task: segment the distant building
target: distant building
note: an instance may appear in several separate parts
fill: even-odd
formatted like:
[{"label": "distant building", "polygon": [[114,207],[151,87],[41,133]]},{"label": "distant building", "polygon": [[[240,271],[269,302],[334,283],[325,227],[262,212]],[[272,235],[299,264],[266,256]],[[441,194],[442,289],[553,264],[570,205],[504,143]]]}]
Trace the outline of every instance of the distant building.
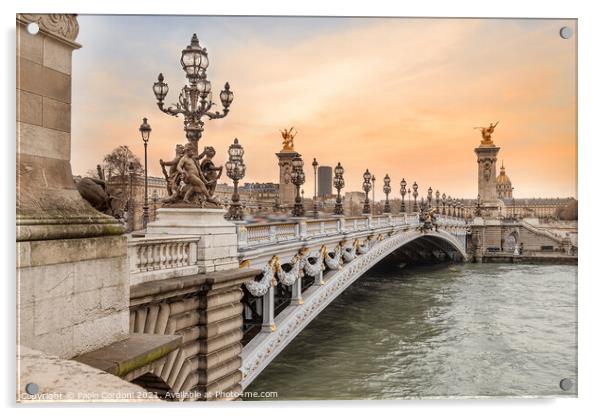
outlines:
[{"label": "distant building", "polygon": [[328,166],[319,166],[318,169],[318,197],[329,197],[333,194],[332,190],[333,186],[333,171],[332,167]]},{"label": "distant building", "polygon": [[240,188],[241,192],[241,199],[243,194],[245,194],[246,205],[249,207],[249,211],[258,210],[263,211],[268,210],[272,211],[278,205],[279,195],[279,184],[273,183],[246,183]]},{"label": "distant building", "polygon": [[513,194],[513,190],[512,183],[509,177],[506,175],[505,168],[502,161],[502,165],[500,169],[500,173],[496,179],[496,189],[498,198],[503,199],[508,198],[512,198]]},{"label": "distant building", "polygon": [[365,193],[357,191],[353,191],[344,193],[343,206],[345,215],[350,216],[354,216],[361,215],[364,201],[365,199]]},{"label": "distant building", "polygon": [[[570,204],[574,203],[575,199],[571,197],[567,198],[511,198],[500,198],[503,204],[500,207],[499,216],[504,217],[532,218],[547,219],[557,218],[558,211]],[[476,203],[476,199],[462,199],[461,201],[467,209],[467,215],[472,214],[473,216]]]}]

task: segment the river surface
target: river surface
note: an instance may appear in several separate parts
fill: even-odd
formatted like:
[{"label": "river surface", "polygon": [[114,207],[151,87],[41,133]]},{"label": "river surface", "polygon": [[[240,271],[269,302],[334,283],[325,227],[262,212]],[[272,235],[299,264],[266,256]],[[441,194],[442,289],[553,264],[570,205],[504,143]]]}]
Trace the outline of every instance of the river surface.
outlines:
[{"label": "river surface", "polygon": [[248,388],[249,392],[278,392],[278,400],[363,399],[387,399],[442,396],[537,396],[575,394],[576,387],[567,393],[558,388],[561,378],[577,378],[577,267],[499,264],[458,264],[440,266],[407,268],[383,267],[370,270],[343,293],[303,330]]}]

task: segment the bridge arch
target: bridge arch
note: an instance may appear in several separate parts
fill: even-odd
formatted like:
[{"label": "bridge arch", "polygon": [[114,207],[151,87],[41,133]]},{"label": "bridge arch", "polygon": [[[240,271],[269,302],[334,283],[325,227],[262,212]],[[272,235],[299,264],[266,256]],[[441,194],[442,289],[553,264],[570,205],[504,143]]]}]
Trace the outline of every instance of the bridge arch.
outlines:
[{"label": "bridge arch", "polygon": [[[292,298],[300,301],[293,302],[274,318],[274,282],[279,281],[286,284],[293,280],[291,274],[297,270],[300,276],[304,272],[316,272],[316,266],[322,263],[314,261],[309,267],[302,264],[298,253],[288,262],[291,266],[271,272],[267,265],[262,280],[247,286],[256,294],[261,294],[261,285],[266,284],[266,291],[262,296],[263,321],[262,330],[244,346],[241,356],[243,360],[241,386],[245,389],[263,370],[316,316],[348,287],[371,268],[393,253],[399,253],[414,262],[427,262],[447,260],[467,260],[463,230],[459,228],[449,231],[444,230],[423,232],[417,229],[398,231],[368,236],[360,243],[357,239],[353,242],[345,240],[329,250],[312,251],[307,257],[319,258],[321,252],[324,265],[316,278],[316,283],[300,295],[301,278],[297,275],[292,291]],[[265,314],[271,314],[267,320]]]}]

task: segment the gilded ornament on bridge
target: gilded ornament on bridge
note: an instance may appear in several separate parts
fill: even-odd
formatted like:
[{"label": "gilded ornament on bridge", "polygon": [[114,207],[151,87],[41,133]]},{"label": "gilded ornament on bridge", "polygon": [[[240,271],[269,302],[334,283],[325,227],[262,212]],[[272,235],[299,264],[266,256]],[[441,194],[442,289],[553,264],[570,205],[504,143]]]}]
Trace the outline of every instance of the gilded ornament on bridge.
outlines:
[{"label": "gilded ornament on bridge", "polygon": [[75,40],[79,32],[79,26],[77,21],[76,14],[19,14],[18,17],[24,21],[36,23],[41,29],[64,38],[71,41]]},{"label": "gilded ornament on bridge", "polygon": [[494,144],[491,137],[495,129],[499,122],[499,121],[494,124],[492,123],[487,127],[474,127],[474,129],[479,129],[481,132],[482,137],[481,144],[482,145],[492,145]]},{"label": "gilded ornament on bridge", "polygon": [[282,151],[290,152],[294,151],[294,141],[293,143],[294,137],[298,134],[296,133],[298,132],[294,131],[294,127],[292,127],[289,129],[280,130],[280,132],[282,136],[283,142],[283,146]]}]

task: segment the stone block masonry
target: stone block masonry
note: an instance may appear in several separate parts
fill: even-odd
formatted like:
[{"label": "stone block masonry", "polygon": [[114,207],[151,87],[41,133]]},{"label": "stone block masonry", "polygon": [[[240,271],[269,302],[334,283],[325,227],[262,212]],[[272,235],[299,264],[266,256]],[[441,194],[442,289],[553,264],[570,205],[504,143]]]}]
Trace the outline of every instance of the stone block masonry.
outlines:
[{"label": "stone block masonry", "polygon": [[69,358],[124,338],[128,335],[128,319],[129,285],[127,281],[126,252],[125,236],[108,236],[89,239],[73,239],[17,242],[18,262],[17,276],[18,304],[18,343],[64,358]]},{"label": "stone block masonry", "polygon": [[[242,392],[240,385],[241,378],[242,324],[241,284],[254,278],[261,271],[250,269],[230,269],[230,270],[169,279],[139,284],[131,288],[130,330],[134,333],[182,335],[182,346],[169,354],[165,363],[152,368],[153,379],[141,378],[135,382],[167,398],[216,400],[228,393]],[[157,388],[157,379],[161,380],[162,390]]]},{"label": "stone block masonry", "polygon": [[[100,348],[125,338],[129,333],[129,291],[126,238],[122,236],[123,229],[116,220],[97,211],[81,197],[75,186],[71,169],[71,59],[73,51],[81,47],[75,41],[78,31],[76,15],[19,14],[16,19],[17,55],[17,113],[17,202],[16,206],[17,262],[17,343],[63,358],[68,358]],[[33,22],[37,23],[40,30],[36,35],[28,33],[26,26]]]}]

